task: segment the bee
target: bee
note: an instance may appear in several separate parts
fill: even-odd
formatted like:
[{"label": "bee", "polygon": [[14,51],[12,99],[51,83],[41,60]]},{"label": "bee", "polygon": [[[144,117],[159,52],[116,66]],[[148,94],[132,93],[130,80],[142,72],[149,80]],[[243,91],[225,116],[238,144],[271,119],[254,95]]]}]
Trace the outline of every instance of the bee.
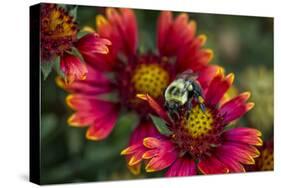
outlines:
[{"label": "bee", "polygon": [[200,84],[197,80],[198,75],[190,70],[187,70],[176,77],[176,79],[170,83],[166,89],[164,94],[165,100],[165,107],[169,113],[172,117],[175,115],[179,118],[179,111],[186,108],[188,113],[192,108],[193,103],[196,102],[198,103],[202,111],[205,112],[204,97],[203,99],[202,89]]}]

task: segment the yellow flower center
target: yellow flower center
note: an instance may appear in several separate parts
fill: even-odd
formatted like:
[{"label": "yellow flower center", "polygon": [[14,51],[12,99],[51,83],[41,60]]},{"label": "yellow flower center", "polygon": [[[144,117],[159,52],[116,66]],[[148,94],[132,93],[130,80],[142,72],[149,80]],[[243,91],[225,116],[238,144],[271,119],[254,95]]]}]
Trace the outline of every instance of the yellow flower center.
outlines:
[{"label": "yellow flower center", "polygon": [[201,137],[207,134],[212,130],[214,119],[212,114],[208,108],[207,108],[205,112],[203,112],[199,106],[200,105],[196,105],[196,106],[192,108],[188,117],[189,118],[183,118],[181,124],[187,132],[191,137],[196,138]]},{"label": "yellow flower center", "polygon": [[167,71],[163,68],[157,64],[141,64],[136,68],[132,78],[131,81],[137,93],[142,93],[146,94],[147,93],[153,97],[156,98],[163,94],[164,89],[166,88],[169,82],[169,75]]},{"label": "yellow flower center", "polygon": [[268,150],[270,149],[265,149],[261,154],[260,163],[261,164],[259,164],[262,171],[271,170],[273,170],[274,163],[273,160],[273,153]]}]

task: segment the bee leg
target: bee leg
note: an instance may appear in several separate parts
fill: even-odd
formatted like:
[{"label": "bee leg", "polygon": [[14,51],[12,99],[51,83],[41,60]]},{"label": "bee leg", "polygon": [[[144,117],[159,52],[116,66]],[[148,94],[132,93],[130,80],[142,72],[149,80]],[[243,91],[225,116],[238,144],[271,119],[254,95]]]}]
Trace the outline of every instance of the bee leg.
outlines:
[{"label": "bee leg", "polygon": [[192,104],[192,100],[189,100],[187,104],[188,114],[190,112],[193,106]]},{"label": "bee leg", "polygon": [[180,117],[179,113],[175,110],[172,110],[168,113],[171,119],[176,121],[176,120],[180,119]]},{"label": "bee leg", "polygon": [[195,95],[196,102],[198,102],[201,110],[203,110],[201,111],[205,113],[206,109],[205,107],[204,100],[202,97],[203,96],[197,95]]},{"label": "bee leg", "polygon": [[198,106],[200,106],[200,109],[203,110],[201,111],[205,113],[206,111],[205,105],[202,103]]}]

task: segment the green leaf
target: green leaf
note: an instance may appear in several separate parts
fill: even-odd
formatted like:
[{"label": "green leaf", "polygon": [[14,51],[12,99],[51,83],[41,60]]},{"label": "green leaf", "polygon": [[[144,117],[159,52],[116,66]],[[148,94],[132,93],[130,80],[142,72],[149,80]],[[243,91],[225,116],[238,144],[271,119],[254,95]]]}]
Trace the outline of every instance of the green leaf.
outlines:
[{"label": "green leaf", "polygon": [[156,116],[150,114],[150,116],[155,126],[159,132],[161,134],[166,136],[170,136],[172,133],[167,126],[167,123],[162,119]]},{"label": "green leaf", "polygon": [[41,63],[41,68],[44,78],[44,80],[46,80],[48,76],[51,72],[56,63],[59,62],[60,59],[59,56],[57,57],[53,60],[49,61],[45,61]]},{"label": "green leaf", "polygon": [[57,58],[56,59],[53,64],[55,65],[53,66],[54,70],[58,73],[57,74],[63,78],[65,77],[64,73],[61,71],[60,66],[60,58],[59,57]]},{"label": "green leaf", "polygon": [[43,74],[44,80],[46,80],[51,71],[54,64],[51,62],[42,62],[41,65],[41,69]]},{"label": "green leaf", "polygon": [[84,61],[83,57],[77,48],[73,47],[72,47],[70,51],[67,51],[68,53],[79,58],[80,60]]},{"label": "green leaf", "polygon": [[89,34],[89,32],[80,30],[77,35],[78,39],[82,38],[83,37],[88,34]]}]

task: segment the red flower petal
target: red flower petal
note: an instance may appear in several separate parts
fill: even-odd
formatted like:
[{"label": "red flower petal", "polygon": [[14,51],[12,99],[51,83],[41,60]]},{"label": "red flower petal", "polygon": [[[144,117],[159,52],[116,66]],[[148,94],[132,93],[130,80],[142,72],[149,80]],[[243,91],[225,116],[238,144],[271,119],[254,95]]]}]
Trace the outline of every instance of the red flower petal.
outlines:
[{"label": "red flower petal", "polygon": [[188,43],[193,39],[195,34],[196,26],[194,21],[188,22],[188,16],[185,12],[179,15],[173,20],[172,19],[172,14],[169,12],[162,12],[160,16],[159,16],[157,28],[157,45],[161,56],[178,56],[183,46]]},{"label": "red flower petal", "polygon": [[154,137],[148,137],[144,139],[143,140],[143,145],[148,148],[151,149],[157,148],[160,147],[161,141],[158,139]]},{"label": "red flower petal", "polygon": [[130,138],[129,145],[133,145],[139,143],[143,144],[143,139],[147,137],[158,136],[159,134],[153,123],[151,121],[147,121],[141,120],[140,124],[136,127],[132,133]]},{"label": "red flower petal", "polygon": [[101,72],[94,69],[89,66],[87,66],[88,71],[87,78],[84,80],[77,80],[75,81],[71,84],[65,84],[65,83],[61,77],[57,77],[56,80],[57,85],[62,88],[72,93],[81,93],[85,94],[94,95],[106,93],[108,93],[113,89],[110,87],[110,83],[111,84],[109,79],[105,77],[105,75]]},{"label": "red flower petal", "polygon": [[198,76],[197,80],[198,80],[203,90],[207,90],[205,89],[207,88],[209,84],[215,76],[216,75],[220,72],[222,68],[216,65],[208,65],[203,68],[198,72]]},{"label": "red flower petal", "polygon": [[69,95],[67,98],[67,104],[73,109],[78,111],[72,115],[68,120],[68,123],[73,126],[90,126],[87,132],[87,138],[95,140],[103,139],[110,133],[116,122],[117,118],[117,112],[114,104],[110,102],[100,100],[90,96],[75,94],[77,95]]},{"label": "red flower petal", "polygon": [[250,96],[250,94],[249,92],[245,92],[236,97],[222,105],[222,106],[219,111],[220,111],[220,114],[224,116],[224,122],[227,124],[232,121],[242,116],[248,111],[253,108],[254,104],[252,103],[246,103],[246,102]]},{"label": "red flower petal", "polygon": [[240,164],[239,161],[238,161],[234,159],[229,155],[228,154],[221,151],[217,151],[215,154],[219,161],[220,160],[223,164],[224,162],[225,166],[229,169],[229,172],[233,172],[236,173],[241,172],[245,172],[245,170],[243,166],[243,165]]},{"label": "red flower petal", "polygon": [[146,166],[146,171],[149,172],[159,171],[171,165],[176,159],[178,155],[178,153],[175,148],[174,144],[168,140],[160,139],[152,137],[147,137],[149,138],[145,138],[143,142],[144,146],[150,149],[143,154],[143,159],[148,159],[149,161]]},{"label": "red flower petal", "polygon": [[157,25],[157,44],[160,54],[166,53],[165,52],[167,36],[169,35],[169,31],[172,23],[172,13],[168,11],[163,11],[158,18]]},{"label": "red flower petal", "polygon": [[261,146],[263,142],[262,141],[260,137],[261,136],[261,132],[256,129],[250,128],[233,128],[235,129],[231,129],[225,132],[224,131],[223,137],[228,141],[240,142],[246,144],[254,145],[259,146]]},{"label": "red flower petal", "polygon": [[183,176],[187,176],[196,175],[196,166],[194,160],[190,159],[189,159],[182,157],[183,158],[178,158],[171,166],[167,172],[165,174],[166,177],[172,177]]},{"label": "red flower petal", "polygon": [[107,54],[109,51],[108,46],[112,45],[111,44],[111,42],[109,40],[102,38],[101,39],[97,33],[91,33],[84,36],[77,41],[76,46],[79,51],[82,55],[85,54],[94,55],[98,53],[101,54]]},{"label": "red flower petal", "polygon": [[91,112],[87,111],[80,111],[82,112],[77,112],[71,115],[68,119],[68,121],[67,121],[69,125],[79,127],[83,127],[88,126],[94,122],[96,118],[96,116],[93,116]]},{"label": "red flower petal", "polygon": [[86,137],[91,140],[100,140],[106,138],[111,132],[116,123],[118,115],[117,114],[115,111],[111,111],[113,112],[107,113],[106,117],[102,117],[96,120],[95,121],[92,125],[91,124],[88,130],[87,129]]},{"label": "red flower petal", "polygon": [[65,54],[61,57],[60,64],[60,68],[65,75],[65,81],[67,84],[71,84],[74,80],[85,80],[86,78],[87,73],[88,73],[86,65],[77,57],[69,54]]},{"label": "red flower petal", "polygon": [[[229,157],[235,161],[239,162],[243,164],[254,164],[255,162],[253,158],[258,156],[257,155],[252,149],[253,148],[244,148],[248,145],[242,144],[236,144],[232,142],[227,142],[220,146],[217,151],[217,155],[219,155],[224,154],[224,155]],[[244,145],[245,147],[243,147]]]},{"label": "red flower petal", "polygon": [[132,10],[128,9],[120,9],[120,11],[115,10],[117,9],[111,8],[107,8],[106,11],[106,18],[103,18],[105,17],[99,15],[97,18],[97,29],[100,36],[109,39],[112,43],[112,47],[114,51],[123,52],[127,55],[129,56],[133,54],[135,54],[137,46],[137,37],[138,35],[136,18],[134,13]]},{"label": "red flower petal", "polygon": [[226,91],[229,89],[233,82],[234,78],[234,74],[230,74],[225,77],[224,76],[222,72],[219,72],[213,79],[208,87],[208,89],[205,96],[206,96],[205,101],[209,103],[211,105],[217,105],[222,98]]},{"label": "red flower petal", "polygon": [[206,159],[202,160],[199,161],[198,166],[199,170],[204,174],[217,174],[228,173],[229,171],[229,170],[223,163],[219,161],[216,157],[213,156]]},{"label": "red flower petal", "polygon": [[147,94],[137,94],[137,97],[148,102],[152,109],[154,109],[157,114],[162,118],[168,122],[169,122],[169,119],[167,114],[163,108],[151,97]]},{"label": "red flower petal", "polygon": [[142,156],[145,151],[147,151],[147,149],[143,144],[143,139],[146,137],[157,135],[159,134],[155,127],[151,122],[141,121],[141,122],[134,130],[130,138],[129,145],[129,147],[125,149],[121,152],[121,155],[126,155],[126,159],[128,163],[128,167],[130,171],[134,174],[136,174],[140,173],[141,162]]}]

